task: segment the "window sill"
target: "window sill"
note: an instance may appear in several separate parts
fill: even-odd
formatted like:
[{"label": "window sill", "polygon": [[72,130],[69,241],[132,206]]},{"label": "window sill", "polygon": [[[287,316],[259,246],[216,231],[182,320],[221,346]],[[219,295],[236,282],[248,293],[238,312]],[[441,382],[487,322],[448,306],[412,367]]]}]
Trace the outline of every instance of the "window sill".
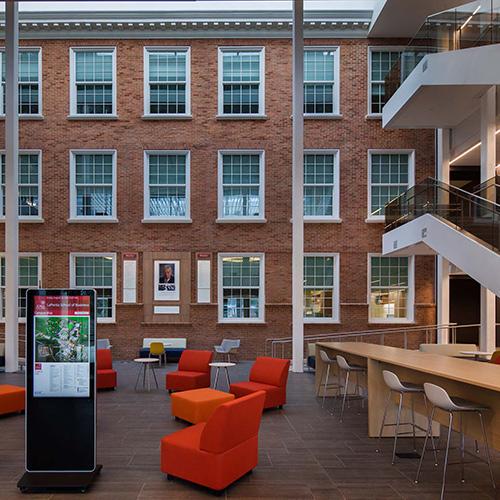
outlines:
[{"label": "window sill", "polygon": [[252,326],[267,326],[267,323],[263,320],[259,320],[257,321],[220,321],[216,324],[219,326],[228,325],[235,326],[233,325]]},{"label": "window sill", "polygon": [[341,324],[340,320],[330,319],[323,319],[319,320],[307,319],[305,317],[303,321],[305,325],[313,325],[318,324],[316,325],[333,324]]},{"label": "window sill", "polygon": [[326,217],[322,218],[323,217],[313,218],[305,218],[304,216],[304,222],[305,224],[326,223],[336,223],[334,224],[342,223],[342,219],[340,218],[330,218]]},{"label": "window sill", "polygon": [[259,224],[267,223],[267,219],[265,218],[237,218],[231,219],[221,218],[217,218],[215,222],[218,224],[246,224],[250,223],[250,224],[254,223]]},{"label": "window sill", "polygon": [[365,223],[374,224],[385,224],[385,217],[383,218],[371,218],[369,217],[365,219]]},{"label": "window sill", "polygon": [[100,324],[116,324],[116,320],[113,318],[106,319],[98,318],[97,319],[97,323]]},{"label": "window sill", "polygon": [[90,217],[86,218],[71,218],[67,219],[68,224],[69,223],[117,223],[120,221],[116,218],[101,218]]},{"label": "window sill", "polygon": [[304,119],[307,120],[339,120],[343,119],[343,115],[335,113],[336,114],[304,114]]},{"label": "window sill", "polygon": [[111,115],[68,115],[67,118],[69,120],[76,121],[81,120],[86,121],[91,120],[89,121],[96,120],[118,120],[118,115],[114,115],[110,114]]},{"label": "window sill", "polygon": [[[34,115],[26,114],[20,114],[19,116],[19,120],[35,121],[39,121],[44,120],[44,116],[40,114],[32,114]],[[5,120],[5,115],[0,115],[0,120]]]},{"label": "window sill", "polygon": [[255,115],[250,114],[246,115],[247,114],[238,115],[234,114],[236,115],[216,115],[216,119],[219,120],[265,120],[269,119],[267,115]]},{"label": "window sill", "polygon": [[146,114],[141,117],[144,120],[149,120],[153,121],[157,120],[161,120],[188,121],[192,120],[192,115],[182,114],[177,115],[175,114]]},{"label": "window sill", "polygon": [[374,319],[369,319],[368,324],[416,324],[415,320],[401,319],[379,320]]},{"label": "window sill", "polygon": [[[45,221],[43,218],[39,217],[27,218],[29,217],[19,217],[18,220],[19,223],[44,223]],[[1,217],[3,218],[0,218],[0,223],[5,223],[5,217]]]},{"label": "window sill", "polygon": [[164,219],[144,218],[141,222],[145,224],[188,224],[192,223],[192,219]]},{"label": "window sill", "polygon": [[366,120],[382,120],[382,116],[381,112],[380,114],[372,113],[374,114],[367,114],[365,117]]}]

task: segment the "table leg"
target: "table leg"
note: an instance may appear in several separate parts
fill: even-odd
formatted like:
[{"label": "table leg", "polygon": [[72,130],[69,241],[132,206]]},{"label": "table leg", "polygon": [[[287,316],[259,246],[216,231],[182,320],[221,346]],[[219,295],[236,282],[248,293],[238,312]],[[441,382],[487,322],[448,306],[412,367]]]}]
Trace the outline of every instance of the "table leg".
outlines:
[{"label": "table leg", "polygon": [[219,372],[219,367],[216,367],[216,372],[214,382],[214,389],[216,389],[217,388]]},{"label": "table leg", "polygon": [[154,378],[157,390],[159,388],[157,379],[156,374],[154,368],[152,371]]},{"label": "table leg", "polygon": [[149,363],[147,363],[146,366],[148,372],[147,375],[147,382],[148,392],[150,392],[151,388],[151,367]]},{"label": "table leg", "polygon": [[143,390],[145,389],[146,385],[146,376],[147,364],[145,363],[143,363],[144,370],[143,373]]},{"label": "table leg", "polygon": [[230,380],[229,376],[228,369],[226,366],[225,369],[227,383],[228,391],[230,388]]},{"label": "table leg", "polygon": [[139,368],[137,377],[135,387],[136,392],[137,390],[137,386],[139,382],[141,374],[143,368],[141,364],[139,367]]}]

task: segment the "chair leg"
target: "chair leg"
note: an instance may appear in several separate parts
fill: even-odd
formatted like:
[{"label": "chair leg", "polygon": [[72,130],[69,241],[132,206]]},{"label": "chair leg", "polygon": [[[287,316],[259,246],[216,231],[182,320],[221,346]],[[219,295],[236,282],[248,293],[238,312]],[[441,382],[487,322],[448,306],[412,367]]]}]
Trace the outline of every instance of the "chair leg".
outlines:
[{"label": "chair leg", "polygon": [[465,468],[464,464],[465,444],[465,440],[463,430],[463,416],[460,412],[459,417],[460,439],[460,450],[461,472],[461,482],[464,483],[465,481]]},{"label": "chair leg", "polygon": [[[432,419],[430,423],[431,427],[431,430],[430,435],[434,458],[434,465],[436,466],[438,465],[437,454],[434,438],[433,434],[432,433]],[[423,394],[425,409],[426,407],[426,413],[427,419],[429,419],[429,415],[427,399],[425,393]]]},{"label": "chair leg", "polygon": [[328,365],[327,368],[326,376],[324,386],[323,392],[322,407],[323,408],[325,403],[326,393],[329,377],[330,369],[330,365]]},{"label": "chair leg", "polygon": [[340,416],[340,421],[342,424],[343,420],[343,417],[345,406],[348,388],[349,381],[349,377],[350,373],[348,369],[346,372],[346,376],[342,404]]},{"label": "chair leg", "polygon": [[403,398],[403,394],[399,392],[399,403],[397,417],[396,422],[396,426],[394,440],[393,448],[392,461],[393,466],[395,462],[396,453],[396,450],[400,424],[402,407]]},{"label": "chair leg", "polygon": [[411,403],[411,408],[412,426],[413,446],[413,450],[415,453],[417,448],[416,441],[416,434],[415,421],[414,400],[413,394],[410,393]]},{"label": "chair leg", "polygon": [[391,399],[392,391],[389,391],[386,401],[383,417],[381,424],[378,440],[378,446],[376,450],[377,454],[378,453],[380,452],[380,445],[384,427],[385,427],[385,423],[389,404]]},{"label": "chair leg", "polygon": [[451,439],[452,430],[453,422],[453,413],[449,411],[449,426],[448,431],[446,448],[444,461],[441,492],[440,500],[444,500],[445,489],[446,481],[446,477],[448,462],[449,451]]},{"label": "chair leg", "polygon": [[428,423],[426,435],[425,437],[421,455],[414,482],[418,484],[422,465],[426,451],[427,443],[429,437],[432,433],[432,424],[435,411],[435,410],[434,406],[431,411],[431,413],[428,417]]},{"label": "chair leg", "polygon": [[494,489],[496,489],[496,486],[493,473],[489,448],[486,431],[485,430],[484,422],[482,414],[482,412],[478,412],[478,413],[480,420],[483,437],[484,440],[487,459],[490,475],[492,483]]}]

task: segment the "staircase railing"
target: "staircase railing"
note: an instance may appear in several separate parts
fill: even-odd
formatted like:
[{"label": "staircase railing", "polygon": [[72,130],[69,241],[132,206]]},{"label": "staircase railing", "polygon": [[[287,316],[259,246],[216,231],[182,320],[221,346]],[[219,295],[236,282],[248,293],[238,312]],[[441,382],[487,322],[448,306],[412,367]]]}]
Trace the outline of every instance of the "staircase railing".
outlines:
[{"label": "staircase railing", "polygon": [[387,204],[385,208],[386,232],[390,231],[427,213],[440,217],[451,223],[459,230],[464,230],[498,252],[500,248],[500,206],[486,199],[441,182],[433,178],[429,178],[414,186]]}]

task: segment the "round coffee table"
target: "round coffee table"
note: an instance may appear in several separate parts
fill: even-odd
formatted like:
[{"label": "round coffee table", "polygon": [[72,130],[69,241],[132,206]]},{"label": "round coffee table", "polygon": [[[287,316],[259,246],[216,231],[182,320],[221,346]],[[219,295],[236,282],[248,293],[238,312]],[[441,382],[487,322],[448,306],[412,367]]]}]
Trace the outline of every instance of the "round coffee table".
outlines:
[{"label": "round coffee table", "polygon": [[135,386],[135,391],[137,388],[141,374],[142,372],[143,378],[143,390],[146,390],[146,380],[147,378],[147,390],[150,391],[151,389],[151,374],[153,375],[157,390],[158,388],[158,384],[155,372],[153,368],[153,364],[159,362],[159,358],[137,358],[133,360],[140,365],[140,366]]},{"label": "round coffee table", "polygon": [[225,371],[228,389],[229,391],[230,385],[230,380],[229,375],[228,368],[231,367],[235,366],[235,363],[229,362],[211,362],[213,363],[209,363],[209,366],[216,368],[216,373],[214,383],[214,389],[218,388],[217,387],[219,376],[219,372],[222,367]]}]

